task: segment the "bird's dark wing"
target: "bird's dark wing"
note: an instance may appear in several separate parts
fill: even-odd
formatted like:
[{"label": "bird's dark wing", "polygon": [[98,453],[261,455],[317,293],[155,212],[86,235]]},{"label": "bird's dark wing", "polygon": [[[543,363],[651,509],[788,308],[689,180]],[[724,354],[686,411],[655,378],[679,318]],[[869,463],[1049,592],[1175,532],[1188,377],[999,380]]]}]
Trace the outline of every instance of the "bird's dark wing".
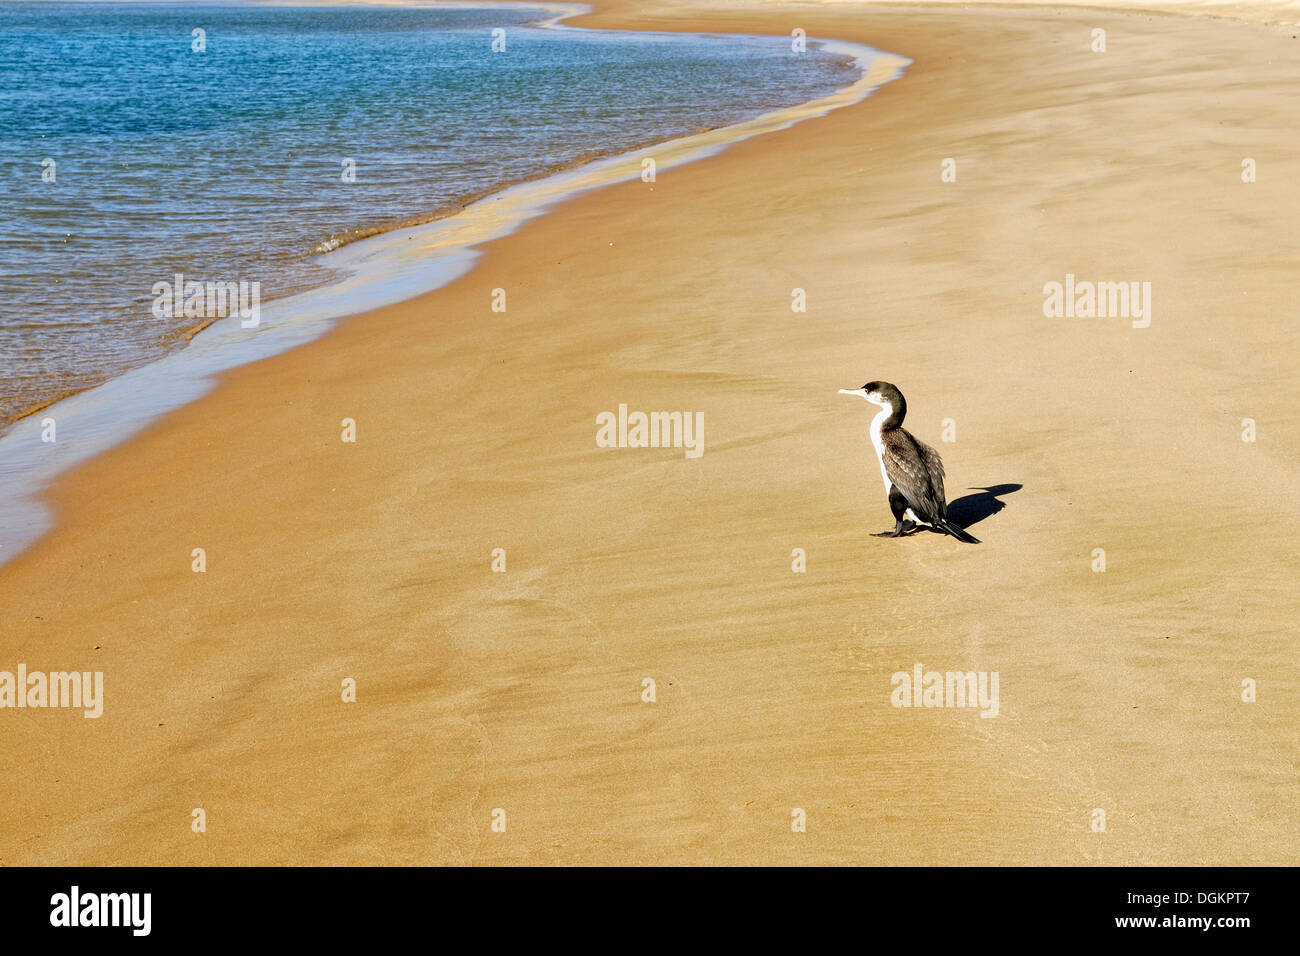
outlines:
[{"label": "bird's dark wing", "polygon": [[946,497],[943,483],[944,473],[944,466],[937,450],[909,434],[917,446],[927,466],[931,480],[931,488],[939,508],[939,513],[942,517],[946,512]]},{"label": "bird's dark wing", "polygon": [[886,473],[894,486],[902,494],[917,517],[932,523],[945,517],[946,501],[943,485],[943,466],[939,455],[935,449],[916,439],[904,429],[898,428],[886,432],[881,436],[884,453],[882,457]]}]

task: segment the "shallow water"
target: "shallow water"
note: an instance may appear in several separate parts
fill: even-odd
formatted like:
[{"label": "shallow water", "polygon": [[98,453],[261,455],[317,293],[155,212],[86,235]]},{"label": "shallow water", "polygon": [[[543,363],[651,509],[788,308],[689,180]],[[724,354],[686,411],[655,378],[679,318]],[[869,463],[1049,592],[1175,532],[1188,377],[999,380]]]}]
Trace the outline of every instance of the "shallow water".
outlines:
[{"label": "shallow water", "polygon": [[[333,275],[319,253],[362,236],[441,215],[484,193],[598,156],[741,120],[843,87],[854,77],[843,58],[815,50],[795,55],[787,38],[673,36],[536,28],[553,15],[538,8],[253,7],[240,5],[0,3],[0,176],[0,426],[61,395],[86,387],[179,348],[208,315],[156,316],[154,283],[185,280],[257,282],[262,302],[320,285]],[[505,50],[493,52],[494,30],[504,31]],[[356,181],[346,181],[344,159],[353,160]],[[204,50],[195,51],[195,29],[203,30]]]}]

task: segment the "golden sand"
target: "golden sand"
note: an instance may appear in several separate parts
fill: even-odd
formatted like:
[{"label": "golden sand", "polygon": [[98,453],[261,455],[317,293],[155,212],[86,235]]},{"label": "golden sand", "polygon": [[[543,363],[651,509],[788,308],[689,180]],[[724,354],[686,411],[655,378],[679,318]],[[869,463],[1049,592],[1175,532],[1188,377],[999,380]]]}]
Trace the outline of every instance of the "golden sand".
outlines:
[{"label": "golden sand", "polygon": [[[812,35],[856,40],[913,59],[905,75],[858,104],[747,140],[711,158],[585,194],[490,245],[471,274],[434,294],[353,318],[318,342],[228,374],[215,392],[69,475],[51,491],[59,528],[0,572],[3,668],[103,670],[105,713],[0,710],[0,864],[652,863],[1296,863],[1298,520],[1295,280],[1300,258],[1297,51],[1291,30],[1221,20],[1090,10],[753,5],[709,9],[610,2],[585,25]],[[978,548],[935,535],[874,539],[892,523],[865,431],[872,408],[835,392],[872,379],[898,383],[911,403],[907,426],[945,455],[950,499],[1009,484],[1003,510],[974,525]],[[596,448],[596,415],[619,406],[704,412],[706,450]],[[1065,277],[1152,283],[1152,323],[1043,316],[1043,287]],[[891,707],[891,674],[924,669],[999,672],[1000,713]],[[508,312],[489,310],[494,288],[508,290]],[[1107,30],[1107,53],[1089,50],[1094,27]],[[207,573],[191,572],[192,549],[206,549]],[[342,419],[357,421],[357,442],[340,441]],[[956,159],[957,182],[940,182],[943,159]],[[1245,157],[1257,161],[1258,182],[1240,180]],[[793,289],[806,290],[807,313],[791,312]],[[356,679],[357,702],[341,701],[343,679]]]}]

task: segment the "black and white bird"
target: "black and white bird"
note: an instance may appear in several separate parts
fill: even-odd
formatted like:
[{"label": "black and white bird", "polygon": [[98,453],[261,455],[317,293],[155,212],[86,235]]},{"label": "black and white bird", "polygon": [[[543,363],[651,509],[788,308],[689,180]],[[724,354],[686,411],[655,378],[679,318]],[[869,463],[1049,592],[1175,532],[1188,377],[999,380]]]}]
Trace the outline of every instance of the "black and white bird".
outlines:
[{"label": "black and white bird", "polygon": [[897,387],[888,382],[869,382],[860,389],[839,389],[840,394],[860,396],[882,409],[871,422],[870,437],[880,464],[881,473],[896,525],[894,530],[874,535],[882,537],[899,537],[912,530],[907,524],[925,525],[965,542],[975,544],[980,542],[947,518],[947,505],[943,483],[944,469],[938,452],[909,433],[902,425],[906,410],[906,401]]}]

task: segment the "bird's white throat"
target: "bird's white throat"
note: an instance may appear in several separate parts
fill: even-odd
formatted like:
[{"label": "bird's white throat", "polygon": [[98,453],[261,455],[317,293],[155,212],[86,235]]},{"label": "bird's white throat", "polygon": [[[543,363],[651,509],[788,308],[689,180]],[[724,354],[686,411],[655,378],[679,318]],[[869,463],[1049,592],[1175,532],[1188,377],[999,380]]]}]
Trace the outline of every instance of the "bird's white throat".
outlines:
[{"label": "bird's white throat", "polygon": [[884,422],[892,416],[893,412],[892,405],[887,402],[875,404],[881,404],[881,410],[872,421],[870,427],[870,439],[877,455],[882,477],[887,495],[892,491],[892,483],[887,474],[884,462],[884,448],[882,434]]}]

